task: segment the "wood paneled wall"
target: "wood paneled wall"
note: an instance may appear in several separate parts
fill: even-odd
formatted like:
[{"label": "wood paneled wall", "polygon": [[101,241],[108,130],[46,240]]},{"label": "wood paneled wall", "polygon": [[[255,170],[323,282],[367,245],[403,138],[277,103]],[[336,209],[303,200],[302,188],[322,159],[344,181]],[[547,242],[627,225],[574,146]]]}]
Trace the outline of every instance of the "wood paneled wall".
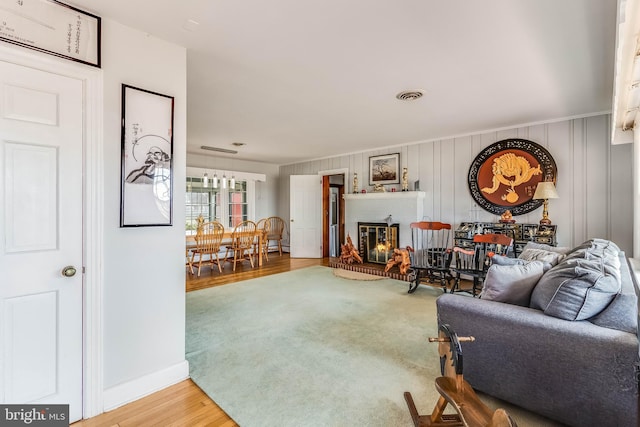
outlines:
[{"label": "wood paneled wall", "polygon": [[[371,189],[368,185],[369,156],[400,152],[401,167],[408,167],[411,190],[415,180],[420,180],[420,189],[426,192],[424,211],[425,219],[452,223],[455,227],[464,220],[497,221],[499,217],[483,210],[476,205],[468,190],[467,177],[470,164],[481,150],[494,142],[508,138],[522,138],[531,140],[545,147],[555,159],[558,169],[557,188],[560,198],[549,202],[549,216],[558,227],[558,245],[572,247],[591,237],[611,239],[631,256],[633,245],[633,214],[632,201],[633,157],[632,144],[610,145],[610,115],[606,114],[473,135],[399,146],[284,166],[280,166],[279,199],[279,216],[289,219],[289,175],[315,174],[321,171],[349,168],[348,186],[350,190],[353,173],[358,173],[360,188]],[[518,223],[537,223],[542,216],[542,207],[528,214],[515,217]]]}]

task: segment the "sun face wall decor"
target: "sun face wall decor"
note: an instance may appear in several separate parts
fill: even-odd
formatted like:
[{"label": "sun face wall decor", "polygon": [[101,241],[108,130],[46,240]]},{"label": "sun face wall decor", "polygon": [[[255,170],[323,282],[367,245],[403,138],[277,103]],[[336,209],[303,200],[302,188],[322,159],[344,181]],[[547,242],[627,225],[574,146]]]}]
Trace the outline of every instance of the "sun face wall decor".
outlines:
[{"label": "sun face wall decor", "polygon": [[468,179],[469,189],[474,200],[486,211],[500,215],[508,209],[514,215],[521,215],[532,211],[540,207],[543,201],[532,199],[538,183],[544,181],[556,182],[557,168],[554,160],[550,153],[543,147],[536,143],[525,139],[506,139],[497,142],[484,149],[473,161],[469,170]]}]

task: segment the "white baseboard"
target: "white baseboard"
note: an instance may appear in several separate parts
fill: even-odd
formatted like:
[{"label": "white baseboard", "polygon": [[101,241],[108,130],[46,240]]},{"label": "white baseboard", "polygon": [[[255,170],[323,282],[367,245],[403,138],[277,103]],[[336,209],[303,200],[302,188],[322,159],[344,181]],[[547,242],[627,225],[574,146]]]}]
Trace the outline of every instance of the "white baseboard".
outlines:
[{"label": "white baseboard", "polygon": [[109,411],[175,384],[185,379],[189,378],[189,364],[185,359],[184,361],[165,369],[125,383],[120,384],[104,391],[104,412]]}]

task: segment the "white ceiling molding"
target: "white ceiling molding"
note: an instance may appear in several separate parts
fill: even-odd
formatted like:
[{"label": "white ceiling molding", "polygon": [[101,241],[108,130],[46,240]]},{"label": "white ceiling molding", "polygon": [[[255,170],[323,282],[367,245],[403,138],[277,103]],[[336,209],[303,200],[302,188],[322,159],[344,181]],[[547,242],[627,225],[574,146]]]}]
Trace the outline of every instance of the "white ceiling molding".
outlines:
[{"label": "white ceiling molding", "polygon": [[616,51],[612,127],[612,144],[632,143],[634,139],[634,128],[640,105],[640,0],[618,0],[618,19],[616,43]]}]

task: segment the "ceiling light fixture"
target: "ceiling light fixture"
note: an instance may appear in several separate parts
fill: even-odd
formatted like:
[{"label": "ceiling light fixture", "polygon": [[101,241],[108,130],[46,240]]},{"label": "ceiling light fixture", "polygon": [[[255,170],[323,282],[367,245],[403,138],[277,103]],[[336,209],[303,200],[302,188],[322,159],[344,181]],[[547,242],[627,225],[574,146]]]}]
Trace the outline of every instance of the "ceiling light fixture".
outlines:
[{"label": "ceiling light fixture", "polygon": [[215,147],[203,145],[203,146],[199,147],[203,150],[213,151],[231,154],[237,154],[238,152],[237,150],[225,149],[226,148]]},{"label": "ceiling light fixture", "polygon": [[411,90],[409,91],[403,91],[397,94],[396,98],[400,100],[407,101],[415,100],[420,98],[423,96],[423,92],[419,90]]}]

